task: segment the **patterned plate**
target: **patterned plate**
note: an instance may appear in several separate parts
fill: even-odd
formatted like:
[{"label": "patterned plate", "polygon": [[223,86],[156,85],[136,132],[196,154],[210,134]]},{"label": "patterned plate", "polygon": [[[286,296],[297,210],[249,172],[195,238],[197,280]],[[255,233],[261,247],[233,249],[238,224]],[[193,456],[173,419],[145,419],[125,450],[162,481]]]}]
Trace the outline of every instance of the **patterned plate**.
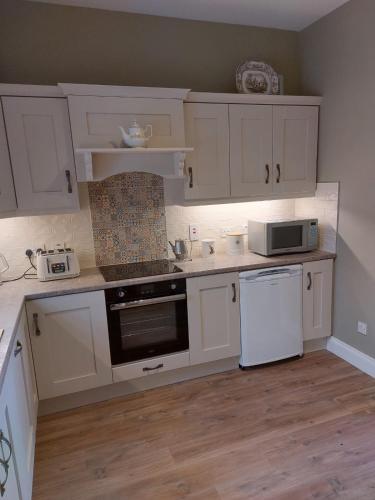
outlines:
[{"label": "patterned plate", "polygon": [[274,71],[272,67],[266,63],[258,61],[246,61],[239,65],[236,71],[236,83],[237,91],[240,93],[276,94],[280,94],[280,83],[278,74]]}]

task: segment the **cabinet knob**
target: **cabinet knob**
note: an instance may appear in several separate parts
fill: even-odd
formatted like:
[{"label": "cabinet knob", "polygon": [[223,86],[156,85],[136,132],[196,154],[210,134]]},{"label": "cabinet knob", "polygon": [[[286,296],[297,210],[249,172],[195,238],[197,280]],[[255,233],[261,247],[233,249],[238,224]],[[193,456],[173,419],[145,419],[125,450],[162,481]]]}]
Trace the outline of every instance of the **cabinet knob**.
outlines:
[{"label": "cabinet knob", "polygon": [[269,184],[270,173],[270,169],[268,164],[266,164],[265,167],[266,172],[266,176],[265,183],[268,184]]},{"label": "cabinet knob", "polygon": [[[12,455],[12,446],[9,440],[5,437],[4,433],[0,429],[0,448],[2,452],[3,456],[0,460],[3,464],[8,465],[11,459]],[[8,450],[8,456],[7,459],[4,455],[5,451],[4,450],[4,443]]]},{"label": "cabinet knob", "polygon": [[68,191],[69,194],[72,194],[72,189],[71,174],[70,170],[65,170],[66,179],[67,183]]},{"label": "cabinet knob", "polygon": [[232,283],[232,287],[233,293],[232,302],[235,303],[237,299],[237,292],[235,283]]},{"label": "cabinet knob", "polygon": [[34,328],[34,332],[36,336],[40,336],[41,335],[41,331],[39,327],[38,318],[38,313],[33,313],[33,320]]},{"label": "cabinet knob", "polygon": [[192,167],[190,167],[188,168],[189,180],[189,188],[193,188],[193,171]]},{"label": "cabinet knob", "polygon": [[22,343],[18,340],[17,339],[16,347],[14,351],[14,355],[15,357],[22,351],[23,347]]},{"label": "cabinet knob", "polygon": [[280,183],[281,173],[281,169],[280,164],[278,164],[276,165],[277,173],[277,177],[276,182],[279,183]]},{"label": "cabinet knob", "polygon": [[311,272],[308,272],[307,275],[308,281],[307,290],[311,290],[312,286],[312,277]]}]

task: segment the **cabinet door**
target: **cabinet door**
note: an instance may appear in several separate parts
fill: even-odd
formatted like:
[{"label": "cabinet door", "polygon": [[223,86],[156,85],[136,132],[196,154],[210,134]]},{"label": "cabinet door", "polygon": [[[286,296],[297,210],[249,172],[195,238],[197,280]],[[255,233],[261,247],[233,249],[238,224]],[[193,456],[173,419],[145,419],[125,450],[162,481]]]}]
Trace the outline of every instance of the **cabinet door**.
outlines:
[{"label": "cabinet door", "polygon": [[318,121],[318,107],[310,106],[273,106],[273,140],[274,192],[279,194],[308,193],[313,193],[316,188]]},{"label": "cabinet door", "polygon": [[332,288],[333,272],[333,260],[322,260],[303,264],[303,334],[304,340],[308,340],[326,337],[331,335]]},{"label": "cabinet door", "polygon": [[273,176],[272,171],[272,106],[254,105],[230,105],[229,109],[230,115],[230,161],[231,195],[241,197],[249,197],[264,196],[272,193],[272,180]]},{"label": "cabinet door", "polygon": [[240,321],[239,298],[239,284],[238,273],[223,274],[193,278],[187,280],[188,309],[190,356],[190,364],[196,364],[208,362],[240,355]]},{"label": "cabinet door", "polygon": [[[16,459],[14,451],[13,438],[16,434],[16,429],[10,415],[8,403],[10,397],[16,397],[15,390],[12,395],[6,377],[0,396],[0,440],[1,444],[0,449],[0,459],[3,461],[7,461],[7,465],[2,465],[0,462],[0,498],[3,500],[24,500],[21,496],[21,491],[19,481],[19,474],[17,468]],[[7,467],[7,472],[5,471],[5,467]]]},{"label": "cabinet door", "polygon": [[9,412],[12,424],[16,431],[13,435],[13,445],[19,477],[19,481],[23,500],[31,499],[32,495],[32,489],[35,443],[37,411],[37,398],[33,376],[34,376],[30,361],[30,355],[28,343],[28,336],[26,316],[24,311],[21,317],[16,336],[7,373],[8,384],[10,384],[13,393],[8,399]]},{"label": "cabinet door", "polygon": [[104,291],[100,291],[34,300],[27,303],[28,321],[31,326],[31,340],[39,398],[45,399],[85,390],[112,383],[112,373],[110,357]]},{"label": "cabinet door", "polygon": [[189,200],[200,199],[206,199],[225,198],[230,196],[229,163],[229,137],[228,114],[228,105],[223,104],[184,103],[186,139],[188,146],[194,147],[194,152],[188,154],[186,159],[187,179],[185,186],[185,198]]},{"label": "cabinet door", "polygon": [[79,207],[75,168],[67,104],[66,100],[62,98],[42,98],[2,97],[5,121],[18,204],[18,208],[22,210],[35,210],[40,211],[74,209]]},{"label": "cabinet door", "polygon": [[0,104],[0,212],[5,212],[15,210],[17,206],[13,181],[8,146],[5,129],[2,108]]}]

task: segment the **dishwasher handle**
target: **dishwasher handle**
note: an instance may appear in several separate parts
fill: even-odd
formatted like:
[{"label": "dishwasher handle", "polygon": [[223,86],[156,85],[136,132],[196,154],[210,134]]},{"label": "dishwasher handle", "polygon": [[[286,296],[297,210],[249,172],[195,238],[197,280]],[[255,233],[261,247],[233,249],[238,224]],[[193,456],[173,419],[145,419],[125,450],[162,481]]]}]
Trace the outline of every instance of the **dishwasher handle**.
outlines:
[{"label": "dishwasher handle", "polygon": [[290,278],[302,275],[302,271],[288,268],[283,269],[277,268],[279,269],[274,269],[263,271],[261,271],[258,273],[247,276],[240,277],[241,282],[262,282],[278,279]]}]

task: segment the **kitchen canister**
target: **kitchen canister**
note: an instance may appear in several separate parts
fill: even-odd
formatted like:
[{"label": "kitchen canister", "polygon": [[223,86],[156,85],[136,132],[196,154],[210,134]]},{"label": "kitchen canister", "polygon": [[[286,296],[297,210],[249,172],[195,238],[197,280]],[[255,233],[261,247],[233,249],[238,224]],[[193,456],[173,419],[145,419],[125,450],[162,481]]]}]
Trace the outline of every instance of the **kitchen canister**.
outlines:
[{"label": "kitchen canister", "polygon": [[214,256],[215,252],[215,240],[211,239],[202,239],[201,244],[201,253],[202,257],[206,258],[209,257]]},{"label": "kitchen canister", "polygon": [[244,234],[240,232],[232,232],[226,234],[227,246],[227,254],[230,255],[240,255],[244,253]]}]

